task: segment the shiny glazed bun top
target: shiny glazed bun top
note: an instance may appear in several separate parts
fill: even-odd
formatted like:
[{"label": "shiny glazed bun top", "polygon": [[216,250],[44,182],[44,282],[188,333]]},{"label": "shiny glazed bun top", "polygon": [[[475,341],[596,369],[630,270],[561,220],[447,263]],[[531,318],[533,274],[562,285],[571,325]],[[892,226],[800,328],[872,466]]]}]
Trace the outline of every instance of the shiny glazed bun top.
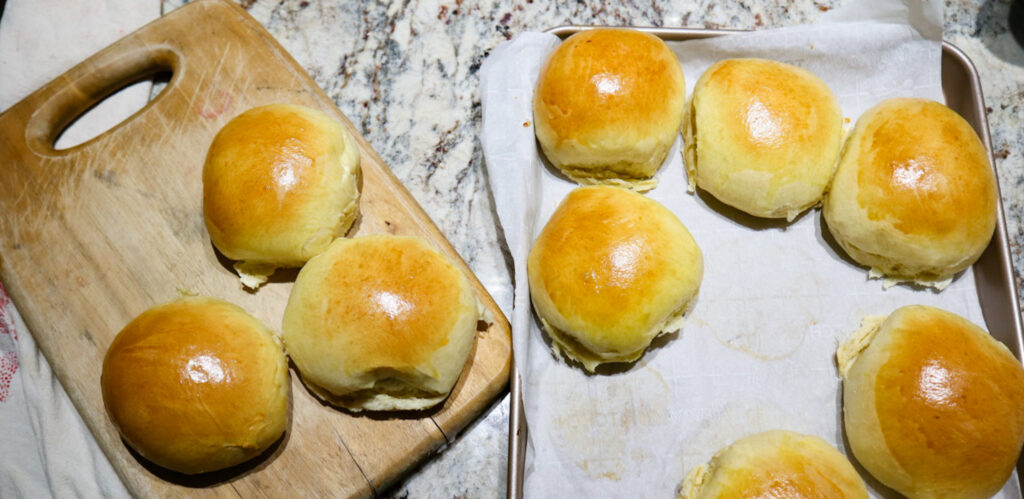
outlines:
[{"label": "shiny glazed bun top", "polygon": [[850,447],[860,463],[881,482],[911,498],[990,498],[1009,478],[1024,443],[1024,369],[1008,349],[981,328],[955,314],[936,308],[918,305],[899,308],[883,320],[873,317],[837,351],[837,359],[844,382],[844,420]]},{"label": "shiny glazed bun top", "polygon": [[696,242],[682,222],[660,203],[637,193],[611,186],[591,186],[574,189],[559,205],[535,241],[527,262],[531,298],[542,325],[551,338],[554,349],[581,363],[586,370],[594,371],[599,364],[634,361],[640,357],[656,336],[679,330],[684,314],[697,294],[703,275],[703,257]]},{"label": "shiny glazed bun top", "polygon": [[846,457],[821,438],[783,430],[771,430],[745,437],[720,450],[708,464],[699,466],[690,472],[680,489],[678,499],[802,498],[868,499],[866,485]]},{"label": "shiny glazed bun top", "polygon": [[872,108],[859,118],[845,149],[824,205],[823,213],[830,232],[853,260],[895,281],[909,281],[942,288],[953,275],[974,263],[987,246],[995,229],[997,212],[997,187],[984,145],[971,126],[955,112],[940,103],[923,99],[898,98],[886,100]]},{"label": "shiny glazed bun top", "polygon": [[841,149],[843,118],[838,101],[826,84],[814,74],[796,66],[764,59],[728,59],[714,64],[705,71],[695,87],[685,131],[686,141],[685,157],[691,188],[696,185],[727,204],[757,217],[794,219],[797,215],[820,201],[831,179]]},{"label": "shiny glazed bun top", "polygon": [[278,338],[261,323],[237,306],[216,298],[181,298],[145,311],[124,327],[109,347],[104,359],[101,378],[103,399],[108,415],[127,443],[145,458],[168,469],[191,474],[218,470],[241,463],[259,454],[279,438],[288,427],[290,390],[287,362]]},{"label": "shiny glazed bun top", "polygon": [[308,387],[327,402],[353,410],[417,410],[429,408],[443,401],[455,385],[469,358],[482,312],[468,277],[444,256],[421,239],[407,236],[374,235],[349,239],[338,239],[324,252],[310,260],[299,274],[284,313],[283,335],[287,350]]},{"label": "shiny glazed bun top", "polygon": [[685,83],[680,63],[671,50],[658,37],[635,30],[600,28],[580,32],[568,38],[550,55],[539,75],[533,101],[535,132],[545,156],[569,178],[580,183],[606,183],[642,190],[651,189],[656,183],[651,178],[662,164],[680,131],[685,101]]},{"label": "shiny glazed bun top", "polygon": [[275,104],[251,109],[233,118],[217,134],[210,147],[203,170],[203,202],[206,225],[213,244],[228,258],[238,261],[235,266],[246,287],[257,287],[275,268],[300,266],[311,257],[324,250],[334,238],[344,235],[358,214],[358,197],[359,151],[351,135],[339,122],[320,111],[297,105]]}]

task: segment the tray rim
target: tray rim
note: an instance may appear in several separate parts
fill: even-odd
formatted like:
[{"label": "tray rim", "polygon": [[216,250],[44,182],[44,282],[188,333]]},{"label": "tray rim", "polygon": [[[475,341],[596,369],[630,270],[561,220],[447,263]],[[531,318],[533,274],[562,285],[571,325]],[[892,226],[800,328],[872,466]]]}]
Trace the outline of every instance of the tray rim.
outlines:
[{"label": "tray rim", "polygon": [[[983,287],[975,284],[987,326],[990,321],[989,314],[1009,315],[1010,337],[1014,344],[1009,344],[997,337],[1020,360],[1024,359],[1024,331],[1010,250],[1001,190],[999,183],[998,172],[992,151],[991,139],[980,76],[973,62],[965,52],[949,41],[942,40],[942,60],[949,56],[959,64],[969,85],[970,102],[975,112],[973,126],[986,148],[990,166],[996,175],[997,193],[997,225],[993,237],[983,255],[972,268],[976,268],[984,263],[993,263],[997,265],[999,291],[1007,293],[1003,297],[1008,298],[1010,310],[992,311],[984,307]],[[513,360],[510,370],[510,407],[508,441],[507,484],[506,491],[508,499],[519,499],[523,497],[523,486],[527,437],[528,431],[524,412],[520,374],[514,361],[515,352],[513,347]],[[626,28],[648,33],[673,41],[685,41],[723,36],[752,31],[745,29],[680,28],[665,27],[581,25],[559,25],[542,31],[564,38],[578,32],[599,28]],[[1024,490],[1024,460],[1021,455],[1017,463],[1018,483]],[[945,67],[943,63],[943,91],[946,92]]]}]

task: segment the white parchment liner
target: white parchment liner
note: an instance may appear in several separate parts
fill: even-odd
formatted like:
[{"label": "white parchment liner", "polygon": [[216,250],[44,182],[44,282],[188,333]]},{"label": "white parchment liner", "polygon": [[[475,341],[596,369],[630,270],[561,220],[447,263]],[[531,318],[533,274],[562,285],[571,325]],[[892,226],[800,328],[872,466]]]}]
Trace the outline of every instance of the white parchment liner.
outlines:
[{"label": "white parchment liner", "polygon": [[[971,270],[962,274],[942,293],[899,285],[883,291],[881,280],[867,280],[867,270],[851,263],[832,241],[816,207],[791,223],[755,219],[721,204],[705,193],[688,194],[679,139],[658,174],[659,186],[647,194],[676,213],[694,236],[704,255],[705,273],[697,303],[680,332],[657,341],[639,362],[616,374],[588,375],[553,355],[531,313],[525,261],[533,241],[557,205],[575,185],[555,175],[539,156],[532,126],[531,98],[539,67],[560,40],[545,33],[524,33],[494,49],[481,70],[483,117],[482,141],[491,188],[515,266],[513,308],[504,292],[493,293],[512,322],[515,360],[522,376],[524,405],[529,432],[523,490],[526,497],[671,497],[686,473],[737,438],[777,427],[819,436],[849,455],[842,434],[840,382],[834,362],[835,348],[869,315],[884,315],[905,304],[931,304],[957,313],[984,325]],[[698,78],[713,61],[734,57],[761,57],[796,64],[820,76],[837,96],[851,127],[862,112],[888,96],[917,96],[943,101],[940,76],[942,6],[938,2],[869,0],[825,14],[817,24],[669,44],[682,62],[689,97]],[[1014,475],[998,497],[1020,497]],[[862,469],[874,497],[887,495]]]}]

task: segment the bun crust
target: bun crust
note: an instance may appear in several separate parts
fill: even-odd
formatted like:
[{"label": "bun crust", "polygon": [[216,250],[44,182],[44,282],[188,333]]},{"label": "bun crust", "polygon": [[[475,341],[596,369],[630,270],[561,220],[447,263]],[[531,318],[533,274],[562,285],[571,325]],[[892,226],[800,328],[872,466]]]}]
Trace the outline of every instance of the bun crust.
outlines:
[{"label": "bun crust", "polygon": [[862,329],[849,342],[858,345],[840,366],[844,379],[844,420],[849,443],[860,464],[882,482],[910,498],[950,497],[987,498],[996,493],[1011,475],[1024,441],[1024,369],[1009,351],[984,330],[955,314],[927,306],[907,306],[894,311],[888,318]]},{"label": "bun crust", "polygon": [[653,189],[655,182],[651,179],[663,162],[680,131],[685,103],[685,84],[680,62],[663,41],[652,35],[634,30],[601,28],[583,31],[568,38],[552,53],[540,72],[533,101],[535,132],[546,157],[569,178],[581,184],[605,183],[641,190]]},{"label": "bun crust", "polygon": [[957,273],[975,262],[987,246],[995,228],[997,212],[997,187],[984,145],[967,122],[952,110],[937,102],[921,99],[887,99],[866,112],[859,120],[847,144],[830,190],[825,199],[823,213],[830,232],[852,259],[895,281],[906,281],[943,286]]},{"label": "bun crust", "polygon": [[103,365],[101,384],[104,402],[110,419],[128,444],[146,459],[171,470],[191,474],[213,471],[239,464],[259,454],[281,437],[288,425],[290,389],[287,362],[278,338],[256,319],[237,306],[212,298],[184,298],[146,310],[124,327],[108,348]]},{"label": "bun crust", "polygon": [[813,74],[799,67],[764,59],[729,59],[714,64],[703,74],[695,87],[685,131],[686,143],[685,155],[690,182],[731,206],[757,217],[794,219],[797,215],[820,201],[831,178],[839,155],[842,137],[842,113],[837,100],[826,84]]},{"label": "bun crust", "polygon": [[740,439],[717,453],[708,465],[699,466],[689,474],[680,491],[679,499],[706,499],[760,497],[866,499],[868,495],[865,484],[846,457],[821,438],[780,430],[771,430]]},{"label": "bun crust", "polygon": [[286,348],[307,386],[327,402],[353,410],[416,410],[429,408],[444,400],[454,386],[468,360],[474,341],[480,310],[472,287],[466,276],[437,251],[418,238],[383,235],[375,235],[350,239],[337,239],[326,251],[310,260],[297,278],[284,314],[283,333]]},{"label": "bun crust", "polygon": [[330,242],[347,231],[358,215],[358,196],[359,152],[353,139],[340,123],[320,111],[296,105],[275,104],[251,109],[233,118],[217,134],[210,147],[203,170],[203,201],[205,222],[213,244],[228,258],[238,261],[236,267],[246,286],[257,287],[278,267],[297,267],[325,249]]},{"label": "bun crust", "polygon": [[536,240],[528,258],[528,270],[531,298],[542,325],[553,341],[553,346],[592,371],[601,363],[633,361],[640,357],[656,336],[679,329],[684,314],[698,290],[703,274],[703,262],[700,249],[686,228],[673,213],[660,204],[639,194],[615,187],[593,186],[574,189],[560,204]]}]

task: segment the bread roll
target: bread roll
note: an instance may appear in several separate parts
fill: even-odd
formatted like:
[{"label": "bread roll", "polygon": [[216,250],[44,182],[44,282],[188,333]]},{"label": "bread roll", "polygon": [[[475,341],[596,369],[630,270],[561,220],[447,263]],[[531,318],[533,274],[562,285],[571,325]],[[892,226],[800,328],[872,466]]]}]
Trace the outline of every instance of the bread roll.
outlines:
[{"label": "bread roll", "polygon": [[695,468],[687,477],[680,489],[679,499],[755,498],[797,498],[868,499],[868,493],[865,484],[846,457],[821,438],[782,430],[772,430],[742,438],[715,454],[710,463]]},{"label": "bread roll", "polygon": [[937,102],[921,99],[900,98],[883,101],[860,117],[846,146],[832,185],[824,201],[823,214],[829,230],[837,242],[853,260],[870,268],[873,276],[885,276],[892,282],[911,282],[943,288],[955,274],[975,262],[987,246],[995,228],[997,212],[997,187],[984,145],[969,124],[952,110]]},{"label": "bread roll", "polygon": [[236,261],[235,266],[244,286],[258,288],[277,267],[297,267],[324,250],[332,240],[345,234],[358,215],[358,197],[359,151],[352,137],[339,122],[320,111],[296,105],[274,104],[251,109],[230,120],[218,133],[211,144],[203,170],[203,203],[206,226],[214,245],[227,257]]},{"label": "bread roll", "polygon": [[685,131],[685,158],[691,190],[696,185],[724,203],[757,217],[792,219],[820,201],[832,176],[841,147],[843,120],[841,109],[833,93],[817,76],[799,67],[763,59],[731,59],[718,62],[706,70],[694,89]]},{"label": "bread roll", "polygon": [[564,40],[549,57],[539,75],[533,102],[535,132],[542,149],[549,161],[571,179],[582,184],[604,183],[640,190],[649,190],[657,184],[653,176],[662,164],[680,131],[685,103],[685,84],[681,66],[674,54],[658,37],[635,30],[600,28],[580,32]]},{"label": "bread roll", "polygon": [[1024,441],[1024,369],[1008,349],[979,327],[950,312],[926,306],[908,306],[895,310],[886,320],[871,319],[836,352],[843,383],[844,421],[849,444],[858,461],[879,481],[910,498],[989,498],[1004,485],[1014,468]]},{"label": "bread roll", "polygon": [[337,239],[326,251],[310,260],[299,273],[284,313],[283,335],[287,351],[310,390],[329,403],[356,411],[417,410],[429,408],[443,401],[455,385],[472,351],[478,319],[482,319],[482,311],[468,278],[441,254],[418,238],[384,235],[375,235],[350,239]]},{"label": "bread roll", "polygon": [[640,357],[656,336],[678,330],[682,326],[683,315],[697,293],[703,274],[703,262],[700,249],[686,228],[673,213],[657,202],[631,191],[609,186],[593,186],[574,189],[559,205],[539,235],[528,257],[528,271],[531,299],[544,329],[550,337],[555,350],[580,363],[587,371],[594,371],[599,364],[634,361]]},{"label": "bread roll", "polygon": [[156,464],[175,471],[191,474],[220,470],[256,457],[281,437],[288,425],[290,388],[287,362],[278,338],[259,321],[235,305],[215,298],[184,298],[151,308],[134,319],[116,337],[105,354],[101,377],[102,394],[108,415],[126,442],[141,455]]}]

